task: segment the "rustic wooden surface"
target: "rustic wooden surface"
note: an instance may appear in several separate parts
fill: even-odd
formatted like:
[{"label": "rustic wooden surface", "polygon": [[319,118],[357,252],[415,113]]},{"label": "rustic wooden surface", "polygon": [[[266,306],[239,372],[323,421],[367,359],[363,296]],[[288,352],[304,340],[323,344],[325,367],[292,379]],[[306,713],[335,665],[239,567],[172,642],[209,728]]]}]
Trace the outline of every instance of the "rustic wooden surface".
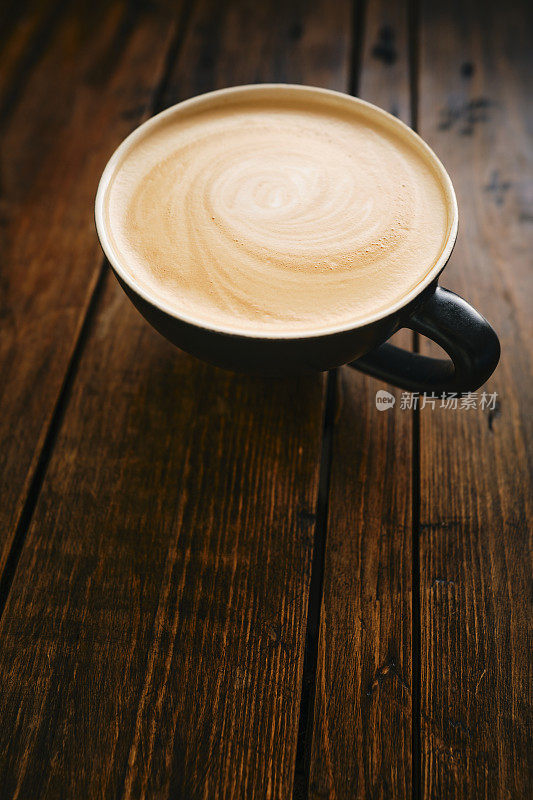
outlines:
[{"label": "rustic wooden surface", "polygon": [[2,332],[0,343],[0,373],[3,377],[0,404],[0,469],[2,476],[2,503],[0,507],[0,569],[4,567],[20,526],[26,527],[29,515],[25,508],[47,436],[102,268],[102,254],[95,236],[91,209],[98,177],[112,149],[150,111],[165,68],[165,51],[171,43],[174,25],[162,6],[158,14],[117,3],[113,5],[106,2],[36,5],[36,20],[14,0],[10,24],[7,5],[3,28],[7,36],[11,24],[13,39],[6,44],[0,80],[1,171],[0,226],[2,261],[0,305]]},{"label": "rustic wooden surface", "polygon": [[[531,27],[526,4],[423,2],[214,2],[6,2],[0,13],[0,223],[2,254],[0,293],[0,470],[3,485],[0,512],[0,798],[130,798],[525,798],[531,786],[531,541],[527,530],[531,458],[530,302],[531,202]],[[502,364],[485,389],[499,394],[494,411],[404,410],[377,411],[373,399],[380,384],[345,368],[326,376],[271,381],[223,373],[177,351],[151,330],[131,307],[103,262],[92,223],[92,203],[100,171],[117,143],[148,114],[194,94],[230,84],[288,80],[350,91],[383,106],[417,128],[441,156],[456,185],[461,214],[461,235],[443,283],[468,297],[495,324],[503,343]]]},{"label": "rustic wooden surface", "polygon": [[[464,798],[470,797],[521,798],[531,796],[533,777],[531,770],[533,616],[531,601],[531,490],[525,477],[531,473],[533,402],[531,371],[532,228],[531,135],[533,116],[531,78],[533,74],[531,9],[510,3],[504,15],[495,1],[484,3],[483,18],[471,3],[428,0],[422,6],[419,120],[421,133],[442,157],[456,186],[461,216],[461,235],[442,282],[467,297],[490,318],[500,334],[503,362],[485,389],[499,394],[496,410],[457,412],[422,409],[420,416],[420,537],[422,690],[421,723],[423,793],[429,797]],[[452,20],[461,19],[459,30]]]}]

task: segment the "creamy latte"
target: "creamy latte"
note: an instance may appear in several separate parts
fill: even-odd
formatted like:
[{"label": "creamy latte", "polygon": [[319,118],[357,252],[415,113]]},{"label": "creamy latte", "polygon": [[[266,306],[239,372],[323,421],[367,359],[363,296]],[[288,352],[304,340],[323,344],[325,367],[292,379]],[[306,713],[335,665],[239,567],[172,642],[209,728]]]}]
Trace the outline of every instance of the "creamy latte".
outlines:
[{"label": "creamy latte", "polygon": [[106,184],[102,207],[108,237],[116,261],[149,296],[204,326],[259,335],[286,335],[320,331],[362,322],[393,307],[421,283],[441,257],[451,235],[453,191],[442,167],[430,151],[404,126],[372,106],[332,93],[286,87],[251,87],[228,93],[217,93],[175,107],[139,129],[116,156]]}]

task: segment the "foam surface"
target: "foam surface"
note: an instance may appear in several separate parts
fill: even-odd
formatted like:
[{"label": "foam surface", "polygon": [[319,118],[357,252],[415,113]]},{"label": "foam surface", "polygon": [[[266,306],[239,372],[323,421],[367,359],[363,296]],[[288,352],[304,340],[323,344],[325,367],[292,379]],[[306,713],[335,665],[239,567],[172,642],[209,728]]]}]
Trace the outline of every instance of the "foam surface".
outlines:
[{"label": "foam surface", "polygon": [[283,93],[262,97],[234,95],[229,103],[178,109],[138,139],[118,163],[107,189],[104,206],[110,241],[123,268],[157,298],[205,324],[260,334],[324,329],[347,322],[361,323],[367,315],[386,309],[413,289],[429,272],[443,251],[450,229],[449,199],[432,162],[411,137],[372,116],[361,103],[345,106],[317,96],[287,99]]}]

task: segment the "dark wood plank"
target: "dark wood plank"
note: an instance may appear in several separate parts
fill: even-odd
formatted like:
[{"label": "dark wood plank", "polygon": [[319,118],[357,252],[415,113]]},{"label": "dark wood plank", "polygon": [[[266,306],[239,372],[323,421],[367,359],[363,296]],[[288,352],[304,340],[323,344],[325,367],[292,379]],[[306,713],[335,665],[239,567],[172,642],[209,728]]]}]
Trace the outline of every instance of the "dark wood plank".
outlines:
[{"label": "dark wood plank", "polygon": [[423,793],[427,798],[525,798],[531,794],[532,708],[531,541],[528,526],[531,515],[531,444],[532,438],[531,327],[532,176],[531,154],[532,98],[531,3],[430,2],[423,3],[420,114],[421,132],[444,161],[456,186],[460,212],[460,234],[452,260],[441,282],[465,296],[493,322],[502,340],[502,362],[485,391],[499,393],[496,410],[421,411],[421,543],[422,657],[422,747]]},{"label": "dark wood plank", "polygon": [[94,233],[91,209],[98,177],[114,147],[145,114],[163,74],[167,50],[173,35],[174,23],[161,2],[149,5],[97,2],[86,4],[81,2],[35,10],[38,20],[16,18],[11,37],[4,46],[5,66],[10,83],[3,88],[1,111],[3,115],[0,148],[0,243],[2,258],[0,313],[2,335],[0,341],[0,471],[3,489],[0,510],[0,575],[12,544],[13,538],[73,350],[102,265],[102,257]]},{"label": "dark wood plank", "polygon": [[[311,798],[405,798],[411,796],[411,528],[412,414],[399,408],[400,391],[393,391],[397,401],[394,409],[383,411],[375,409],[375,391],[391,388],[346,368],[339,370],[339,395],[333,449],[322,612],[321,619],[310,788]],[[409,55],[407,4],[383,0],[368,5],[362,49],[360,95],[410,122]],[[395,337],[396,343],[409,348],[412,336],[405,331]]]},{"label": "dark wood plank", "polygon": [[[87,343],[0,626],[0,667],[5,687],[0,699],[0,795],[47,797],[292,797],[301,678],[321,443],[324,378],[261,380],[217,371],[175,350],[148,327],[130,305],[112,277],[108,277]],[[165,103],[224,83],[285,78],[338,87],[348,82],[349,4],[322,1],[311,6],[201,3],[193,14],[182,52],[168,84]]]},{"label": "dark wood plank", "polygon": [[25,80],[29,67],[39,59],[61,11],[58,5],[50,2],[31,3],[27,0],[13,0],[4,3],[0,9],[0,124],[8,115],[11,104],[19,92],[21,83]]}]

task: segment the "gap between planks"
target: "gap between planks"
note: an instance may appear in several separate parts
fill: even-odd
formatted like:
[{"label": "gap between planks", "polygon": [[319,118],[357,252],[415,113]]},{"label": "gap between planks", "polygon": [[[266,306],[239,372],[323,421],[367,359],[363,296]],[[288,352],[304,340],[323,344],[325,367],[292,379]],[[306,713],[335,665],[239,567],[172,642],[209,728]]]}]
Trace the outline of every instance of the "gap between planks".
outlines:
[{"label": "gap between planks", "polygon": [[[412,531],[411,554],[412,561],[411,584],[412,589],[411,610],[411,653],[412,669],[411,716],[412,735],[411,750],[411,778],[412,800],[421,800],[422,794],[421,767],[421,590],[420,563],[420,511],[421,507],[420,494],[420,411],[416,406],[412,411]],[[409,78],[410,98],[410,125],[417,133],[419,126],[419,73],[420,53],[419,49],[420,39],[420,0],[408,0],[407,10],[408,14]],[[418,332],[412,331],[412,348],[415,353],[420,353],[420,338]]]},{"label": "gap between planks", "polygon": [[[314,727],[314,713],[318,664],[318,651],[326,549],[333,441],[337,395],[338,370],[328,371],[326,401],[324,415],[317,509],[307,616],[306,634],[299,715],[298,736],[293,788],[293,800],[307,800],[309,792],[312,747]],[[354,0],[352,7],[351,52],[348,94],[358,96],[361,70],[362,49],[364,41],[366,0]]]},{"label": "gap between planks", "polygon": [[316,519],[307,615],[306,635],[302,676],[297,747],[293,791],[293,800],[302,800],[308,797],[310,774],[310,762],[314,723],[314,712],[316,688],[320,624],[327,532],[334,428],[337,393],[337,370],[328,371],[325,409],[323,423],[322,444]]}]

